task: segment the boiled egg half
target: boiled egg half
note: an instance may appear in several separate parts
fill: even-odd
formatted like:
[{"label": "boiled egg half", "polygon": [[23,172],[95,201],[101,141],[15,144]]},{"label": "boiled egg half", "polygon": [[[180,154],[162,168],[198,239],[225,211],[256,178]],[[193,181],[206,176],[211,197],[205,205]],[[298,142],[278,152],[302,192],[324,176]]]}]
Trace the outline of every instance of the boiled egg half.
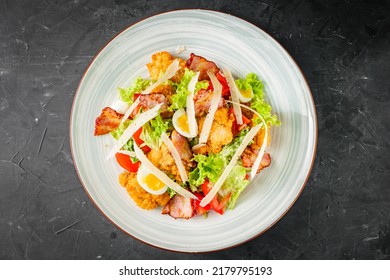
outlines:
[{"label": "boiled egg half", "polygon": [[254,96],[253,91],[251,86],[247,87],[249,88],[243,89],[239,89],[237,86],[239,98],[241,102],[246,103],[252,100],[253,96]]},{"label": "boiled egg half", "polygon": [[[172,119],[173,125],[177,132],[184,136],[188,138],[193,138],[197,135],[192,135],[191,133],[190,124],[187,113],[184,109],[178,109],[174,114]],[[198,132],[196,127],[191,130]],[[196,126],[196,121],[195,124]]]},{"label": "boiled egg half", "polygon": [[150,172],[147,168],[142,165],[141,166],[137,173],[137,178],[138,182],[145,191],[154,195],[160,195],[166,192],[167,188],[167,185],[166,185],[156,176]]}]

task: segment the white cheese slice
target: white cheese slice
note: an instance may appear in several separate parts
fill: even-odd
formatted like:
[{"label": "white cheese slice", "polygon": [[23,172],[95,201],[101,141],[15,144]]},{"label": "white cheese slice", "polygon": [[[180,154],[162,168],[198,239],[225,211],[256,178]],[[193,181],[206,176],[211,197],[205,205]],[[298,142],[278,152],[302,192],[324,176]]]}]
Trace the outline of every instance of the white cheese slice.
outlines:
[{"label": "white cheese slice", "polygon": [[199,73],[200,72],[196,72],[195,76],[193,77],[189,83],[188,88],[188,89],[190,93],[187,97],[186,103],[187,111],[188,122],[190,134],[192,138],[196,137],[198,133],[198,128],[196,120],[195,111],[195,107],[193,97],[194,99],[194,93],[197,81],[198,81]]},{"label": "white cheese slice", "polygon": [[199,137],[199,144],[195,145],[193,149],[206,145],[212,126],[216,111],[221,98],[222,88],[222,86],[216,77],[212,72],[207,72],[213,85],[214,91],[212,99],[210,103],[210,107],[207,115],[205,120],[203,124],[202,130]]},{"label": "white cheese slice", "polygon": [[174,160],[179,171],[180,176],[182,180],[182,182],[187,182],[188,180],[187,172],[186,171],[180,156],[176,148],[170,138],[164,133],[162,133],[161,138],[163,142],[164,142],[171,154]]},{"label": "white cheese slice", "polygon": [[[225,76],[230,90],[231,96],[233,102],[240,103],[238,90],[236,84],[230,71],[231,70],[225,69],[224,68],[223,73]],[[238,126],[243,124],[242,113],[240,105],[233,103],[233,109]]]},{"label": "white cheese slice", "polygon": [[159,169],[152,163],[137,145],[138,144],[134,143],[134,149],[137,157],[141,162],[148,170],[148,171],[154,175],[166,185],[177,193],[185,197],[193,198],[194,199],[198,199],[195,195],[183,188],[168,177],[164,172]]},{"label": "white cheese slice", "polygon": [[151,109],[139,115],[126,129],[110,151],[107,156],[107,160],[108,159],[114,156],[122,147],[133,135],[134,133],[146,123],[157,116],[162,105],[163,104],[159,104],[157,105]]},{"label": "white cheese slice", "polygon": [[233,168],[236,164],[239,158],[249,143],[255,136],[263,124],[259,124],[251,128],[251,129],[244,138],[242,142],[236,151],[231,160],[218,179],[210,191],[201,201],[199,205],[203,207],[210,203],[230,173]]}]

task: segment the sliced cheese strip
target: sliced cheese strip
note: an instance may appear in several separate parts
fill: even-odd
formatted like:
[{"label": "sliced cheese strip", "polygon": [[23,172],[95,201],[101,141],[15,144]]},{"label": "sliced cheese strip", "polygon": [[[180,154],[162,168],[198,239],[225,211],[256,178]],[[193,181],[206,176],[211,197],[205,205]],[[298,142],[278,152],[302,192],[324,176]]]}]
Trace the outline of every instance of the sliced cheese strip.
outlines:
[{"label": "sliced cheese strip", "polygon": [[[239,95],[237,87],[230,70],[224,68],[223,73],[225,76],[230,90],[231,96],[233,102],[240,103],[239,99]],[[233,103],[233,109],[237,123],[238,125],[242,125],[243,123],[241,107],[237,104]]]},{"label": "sliced cheese strip", "polygon": [[107,156],[107,160],[108,159],[114,156],[122,147],[133,135],[134,133],[146,123],[157,116],[162,105],[163,104],[158,104],[160,105],[157,105],[151,109],[139,115],[126,129],[110,151]]},{"label": "sliced cheese strip", "polygon": [[[259,117],[262,122],[263,125],[265,130],[265,136],[261,147],[258,155],[253,165],[251,170],[250,179],[252,180],[257,173],[257,171],[260,165],[267,145],[268,133],[268,127],[263,117],[256,111],[248,106],[238,103],[236,103],[240,106],[249,110]],[[234,102],[230,101],[226,101],[233,104],[234,106]]]},{"label": "sliced cheese strip", "polygon": [[249,143],[255,136],[256,135],[263,124],[260,124],[253,127],[252,128],[244,138],[242,142],[233,156],[231,160],[218,179],[208,194],[201,200],[200,205],[201,206],[203,207],[210,203],[230,173],[233,168],[236,164],[239,158]]},{"label": "sliced cheese strip", "polygon": [[129,108],[125,113],[121,120],[121,124],[122,123],[129,118],[129,117],[133,111],[139,104],[140,102],[138,98]]},{"label": "sliced cheese strip", "polygon": [[162,133],[161,138],[169,150],[174,160],[179,171],[180,176],[182,180],[182,182],[187,182],[188,180],[187,172],[186,171],[180,156],[176,148],[170,138],[164,133]]},{"label": "sliced cheese strip", "polygon": [[262,117],[261,115],[258,115],[261,120],[265,130],[265,134],[261,148],[257,157],[252,167],[250,175],[250,179],[252,180],[257,173],[257,171],[260,165],[267,145],[268,139],[268,129],[267,125],[265,121]]},{"label": "sliced cheese strip", "polygon": [[177,193],[185,197],[187,197],[192,198],[197,200],[196,196],[190,192],[186,190],[169,178],[164,172],[159,169],[151,162],[149,160],[147,157],[137,145],[138,144],[134,143],[134,149],[137,157],[141,162],[148,170],[148,171],[154,175],[166,185]]},{"label": "sliced cheese strip", "polygon": [[178,59],[175,59],[168,67],[164,74],[154,83],[144,90],[141,94],[147,94],[151,93],[153,89],[165,82],[169,79],[173,77],[180,68]]},{"label": "sliced cheese strip", "polygon": [[222,86],[216,77],[212,72],[207,72],[213,85],[214,89],[214,91],[209,110],[205,120],[203,124],[202,130],[200,134],[199,140],[199,144],[193,147],[194,148],[200,147],[205,145],[207,142],[212,126],[213,121],[215,116],[215,113],[218,107],[219,102],[220,102],[222,90]]},{"label": "sliced cheese strip", "polygon": [[196,120],[195,112],[194,99],[193,101],[195,88],[198,80],[199,74],[199,72],[196,72],[195,76],[190,81],[188,86],[188,90],[190,93],[187,97],[186,103],[188,120],[189,129],[191,136],[192,137],[196,137],[198,133],[198,128]]},{"label": "sliced cheese strip", "polygon": [[[180,68],[178,59],[176,59],[169,65],[165,73],[154,83],[147,88],[142,92],[139,94],[150,94],[154,88],[155,89],[158,86],[165,82],[169,79],[173,77]],[[131,114],[135,108],[139,105],[139,101],[137,98],[137,100],[133,102],[133,103],[124,115],[124,116],[121,121],[121,123],[128,119]]]}]

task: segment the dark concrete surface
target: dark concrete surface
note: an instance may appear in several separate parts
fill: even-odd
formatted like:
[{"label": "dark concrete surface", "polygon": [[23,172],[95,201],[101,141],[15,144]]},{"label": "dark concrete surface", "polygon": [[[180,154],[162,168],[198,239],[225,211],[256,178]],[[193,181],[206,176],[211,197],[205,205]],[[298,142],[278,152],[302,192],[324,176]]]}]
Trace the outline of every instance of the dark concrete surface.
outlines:
[{"label": "dark concrete surface", "polygon": [[[97,1],[56,1],[52,0],[10,1],[0,0],[0,259],[390,259],[390,154],[389,150],[390,130],[390,1],[277,1]],[[303,193],[285,217],[266,233],[252,241],[235,248],[215,253],[194,255],[174,253],[154,248],[128,237],[104,218],[88,198],[79,181],[72,162],[69,144],[69,117],[75,90],[86,67],[100,48],[118,32],[142,18],[162,12],[182,8],[204,8],[226,12],[250,21],[269,33],[287,49],[301,67],[312,90],[317,109],[319,132],[318,152],[311,177]]]}]

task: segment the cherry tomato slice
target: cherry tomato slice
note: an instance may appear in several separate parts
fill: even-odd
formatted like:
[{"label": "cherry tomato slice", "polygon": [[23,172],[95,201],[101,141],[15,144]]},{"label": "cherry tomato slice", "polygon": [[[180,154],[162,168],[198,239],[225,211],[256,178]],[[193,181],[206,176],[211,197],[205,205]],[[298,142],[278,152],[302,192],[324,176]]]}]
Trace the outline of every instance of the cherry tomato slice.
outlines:
[{"label": "cherry tomato slice", "polygon": [[200,206],[200,201],[205,197],[202,194],[198,193],[194,193],[194,195],[199,199],[197,200],[193,200],[193,205],[197,215],[202,215],[206,213],[210,210],[211,207],[210,204],[209,204],[204,207]]},{"label": "cherry tomato slice", "polygon": [[151,151],[151,148],[145,145],[141,145],[144,144],[144,141],[141,139],[142,127],[136,131],[133,135],[133,138],[137,145],[140,146],[144,153],[147,153]]},{"label": "cherry tomato slice", "polygon": [[[223,214],[231,195],[231,193],[230,193],[227,195],[219,202],[216,194],[209,204],[204,207],[210,206],[215,212],[216,212],[222,215]],[[206,179],[202,185],[202,190],[205,196],[208,194],[211,189],[211,187],[209,187],[209,181]]]},{"label": "cherry tomato slice", "polygon": [[141,162],[140,161],[133,163],[129,155],[121,154],[123,153],[116,153],[116,155],[115,156],[118,163],[121,167],[130,172],[137,172],[141,164]]}]

